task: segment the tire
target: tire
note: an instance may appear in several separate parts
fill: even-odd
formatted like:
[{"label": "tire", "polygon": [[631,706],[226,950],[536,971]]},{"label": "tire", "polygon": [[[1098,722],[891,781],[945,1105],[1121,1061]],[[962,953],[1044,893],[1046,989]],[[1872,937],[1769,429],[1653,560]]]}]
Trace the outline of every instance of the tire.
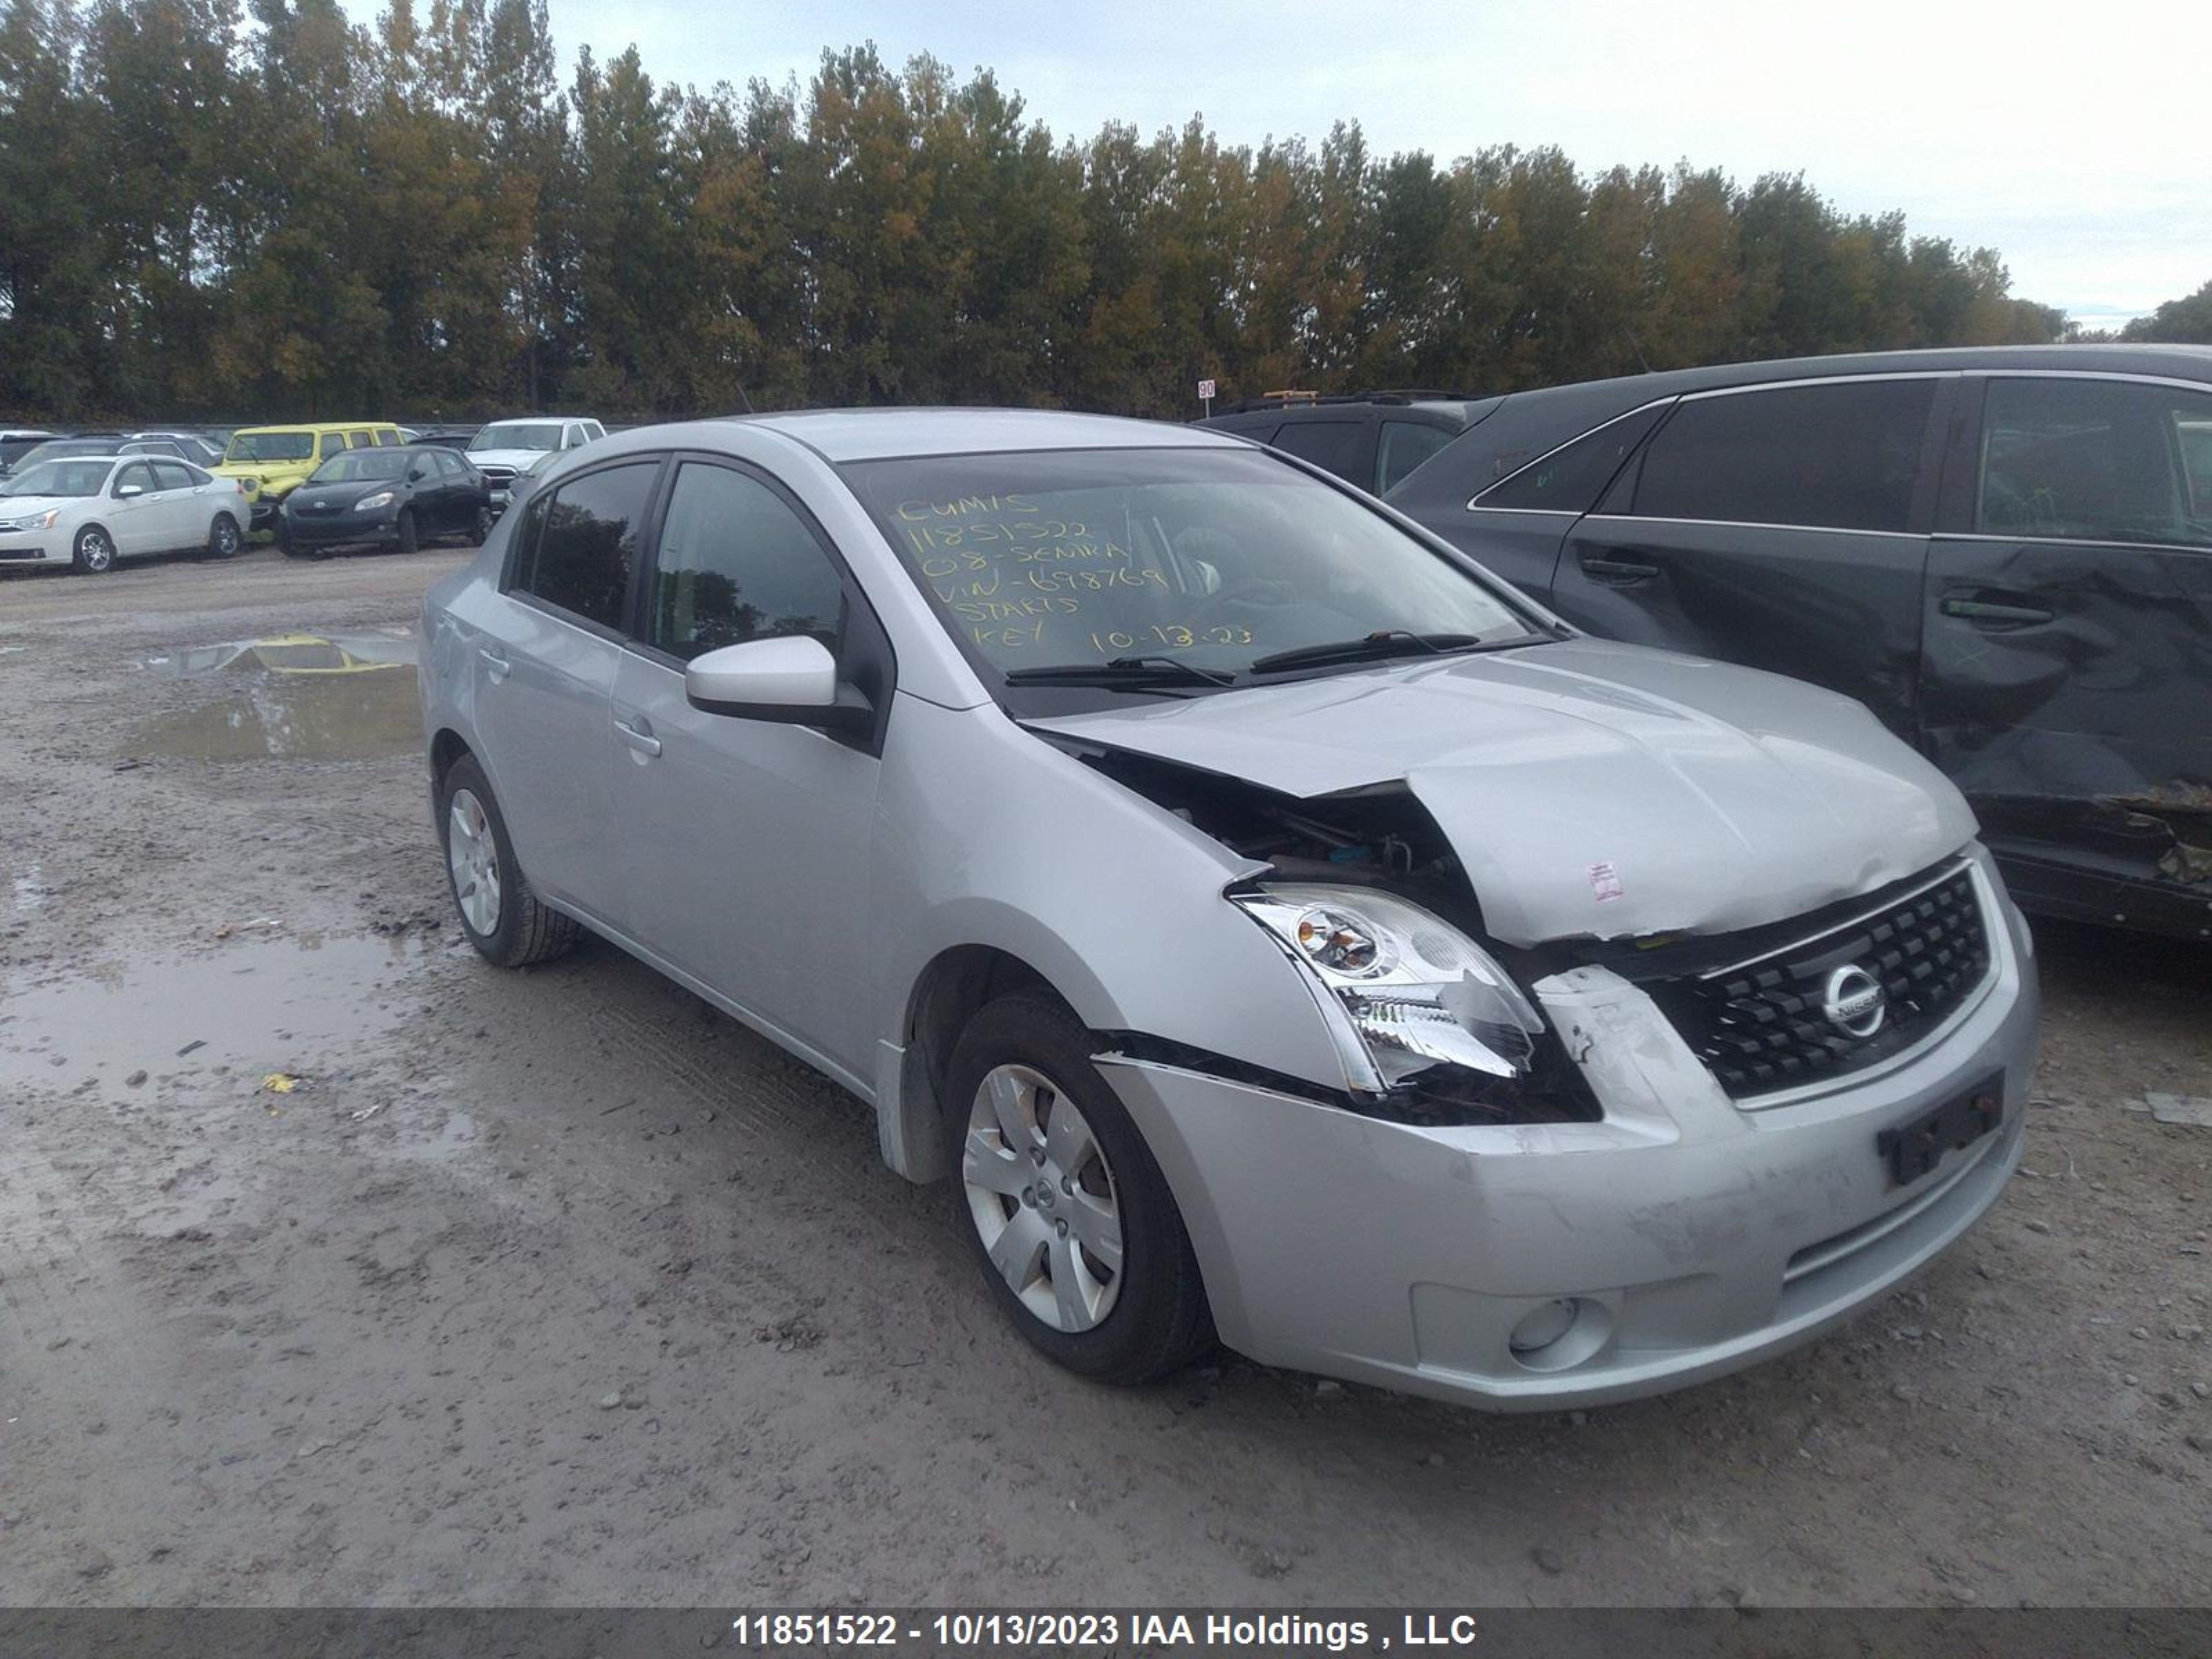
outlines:
[{"label": "tire", "polygon": [[[474,757],[464,756],[447,770],[439,787],[438,803],[441,845],[445,853],[449,887],[462,927],[478,952],[497,966],[516,968],[555,959],[570,949],[580,932],[576,922],[539,902],[517,864],[505,823],[489,785]],[[489,911],[482,902],[487,875],[491,890]]]},{"label": "tire", "polygon": [[207,550],[210,556],[219,559],[229,559],[237,556],[244,546],[244,538],[236,521],[227,512],[216,514],[211,526]]},{"label": "tire", "polygon": [[[1198,1265],[1171,1192],[1135,1125],[1089,1058],[1096,1043],[1056,1000],[1027,991],[990,1002],[971,1019],[953,1050],[945,1109],[954,1211],[994,1296],[1027,1341],[1060,1365],[1096,1381],[1125,1387],[1155,1381],[1184,1366],[1216,1340]],[[1103,1246],[1119,1243],[1118,1264]]]},{"label": "tire", "polygon": [[488,507],[479,507],[474,513],[471,533],[475,544],[481,546],[488,538],[495,522],[494,516]]},{"label": "tire", "polygon": [[79,531],[73,544],[72,553],[73,568],[80,573],[94,574],[105,574],[113,568],[117,556],[113,540],[101,526],[88,524]]},{"label": "tire", "polygon": [[295,544],[286,521],[280,514],[276,520],[273,530],[274,539],[281,553],[288,559],[303,556],[303,550]]},{"label": "tire", "polygon": [[415,519],[411,510],[403,509],[398,515],[396,523],[397,550],[402,555],[411,555],[417,551],[418,539]]}]

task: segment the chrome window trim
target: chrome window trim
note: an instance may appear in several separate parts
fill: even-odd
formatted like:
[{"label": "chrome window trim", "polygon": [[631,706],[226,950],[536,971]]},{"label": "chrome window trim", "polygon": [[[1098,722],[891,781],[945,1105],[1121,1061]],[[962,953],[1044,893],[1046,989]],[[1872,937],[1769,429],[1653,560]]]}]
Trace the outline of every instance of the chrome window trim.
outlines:
[{"label": "chrome window trim", "polygon": [[2162,552],[2212,553],[2212,543],[2198,542],[2156,543],[2078,538],[1997,534],[1976,532],[1940,532],[1934,533],[1936,540],[2011,544],[2023,544],[2079,548],[2087,547]]},{"label": "chrome window trim", "polygon": [[1987,378],[2084,380],[2116,381],[2169,386],[2212,397],[2212,380],[2153,374],[2138,371],[2041,368],[1991,368],[1964,371]]},{"label": "chrome window trim", "polygon": [[[1733,1101],[1739,1111],[1761,1111],[1844,1093],[1913,1064],[1945,1042],[1987,1001],[1998,982],[2011,945],[2009,932],[1985,870],[1979,862],[1969,858],[1953,861],[1942,874],[1891,903],[1901,902],[1956,877],[1962,864],[1969,876],[1988,943],[1987,963],[1982,980],[1965,994],[1951,1014],[1917,1042],[1867,1068]],[[1798,941],[1805,944],[1854,924],[1848,921]],[[1796,947],[1786,945],[1748,960],[1757,962]],[[1887,904],[1863,914],[1856,921],[1890,907]]]},{"label": "chrome window trim", "polygon": [[1680,402],[1710,400],[1717,398],[1814,386],[1911,380],[1936,380],[1961,378],[1975,370],[1917,368],[1756,381],[1678,394]]},{"label": "chrome window trim", "polygon": [[1899,538],[1927,541],[1933,532],[1906,530],[1879,530],[1861,527],[1804,524],[1792,524],[1713,519],[1690,519],[1639,514],[1603,514],[1594,512],[1583,516],[1602,520],[1607,525],[1645,524],[1729,527],[1808,533]]}]

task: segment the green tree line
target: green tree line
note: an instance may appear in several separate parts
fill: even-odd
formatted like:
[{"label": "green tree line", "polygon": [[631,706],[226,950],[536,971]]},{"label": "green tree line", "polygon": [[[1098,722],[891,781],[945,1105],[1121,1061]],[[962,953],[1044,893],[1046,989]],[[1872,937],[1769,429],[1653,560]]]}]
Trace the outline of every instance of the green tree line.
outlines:
[{"label": "green tree line", "polygon": [[1198,120],[1150,136],[1115,123],[1085,138],[1055,136],[985,69],[964,79],[927,56],[895,69],[869,46],[826,53],[810,83],[695,88],[653,80],[634,49],[605,63],[583,51],[564,79],[540,0],[394,0],[373,28],[352,25],[331,0],[7,0],[0,16],[0,416],[58,420],[473,415],[565,404],[630,417],[826,404],[1005,402],[1183,416],[1203,375],[1235,397],[1280,387],[1451,386],[1492,390],[1709,361],[1844,349],[2056,338],[2060,313],[2014,297],[1996,254],[1909,233],[1901,216],[1847,216],[1797,175],[1735,180],[1686,165],[1585,172],[1556,149],[1488,148],[1447,164],[1421,151],[1378,156],[1351,122],[1322,140],[1229,145]]}]

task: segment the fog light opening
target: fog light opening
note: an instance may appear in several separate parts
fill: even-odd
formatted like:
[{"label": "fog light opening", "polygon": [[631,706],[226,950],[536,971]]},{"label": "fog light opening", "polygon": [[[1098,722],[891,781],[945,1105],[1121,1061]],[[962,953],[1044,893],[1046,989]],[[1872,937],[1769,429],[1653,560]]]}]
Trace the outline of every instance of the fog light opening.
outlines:
[{"label": "fog light opening", "polygon": [[1508,1335],[1508,1350],[1514,1360],[1525,1368],[1542,1371],[1557,1371],[1584,1363],[1602,1350],[1612,1332],[1612,1315],[1603,1304],[1584,1297],[1556,1297],[1534,1305],[1521,1316]]}]

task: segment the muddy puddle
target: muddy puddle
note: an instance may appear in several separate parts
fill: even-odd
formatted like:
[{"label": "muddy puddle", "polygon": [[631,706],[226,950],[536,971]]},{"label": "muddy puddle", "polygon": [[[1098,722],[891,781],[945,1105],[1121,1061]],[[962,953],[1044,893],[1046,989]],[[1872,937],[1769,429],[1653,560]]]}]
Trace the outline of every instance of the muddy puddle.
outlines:
[{"label": "muddy puddle", "polygon": [[26,985],[23,974],[0,978],[0,1097],[27,1085],[67,1091],[94,1079],[104,1095],[120,1092],[131,1074],[143,1070],[153,1085],[167,1074],[225,1066],[252,1073],[285,1072],[313,1074],[397,1030],[433,991],[434,969],[450,957],[453,946],[433,939],[341,937],[297,939],[278,936],[234,939],[202,955],[148,957],[104,971]]},{"label": "muddy puddle", "polygon": [[182,649],[147,658],[143,665],[151,674],[197,682],[212,695],[207,701],[148,719],[115,750],[120,757],[207,761],[271,759],[374,759],[413,753],[421,747],[421,718],[416,688],[414,637],[405,629],[365,634],[277,635]]}]

